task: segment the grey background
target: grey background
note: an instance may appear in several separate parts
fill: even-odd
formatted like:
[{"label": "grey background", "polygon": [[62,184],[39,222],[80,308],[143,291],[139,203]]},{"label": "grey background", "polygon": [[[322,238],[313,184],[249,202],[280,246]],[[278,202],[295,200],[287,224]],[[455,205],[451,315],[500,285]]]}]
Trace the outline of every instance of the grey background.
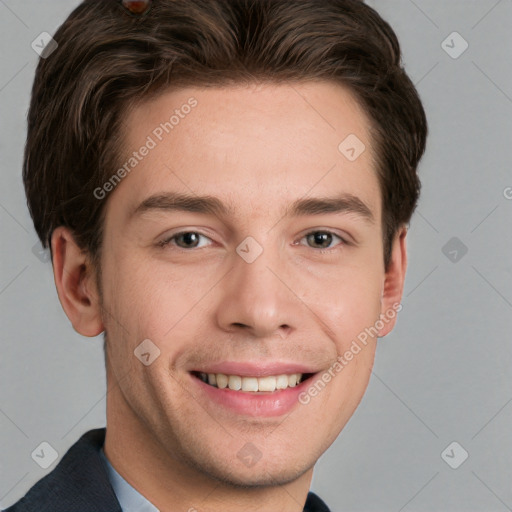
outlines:
[{"label": "grey background", "polygon": [[[406,67],[424,101],[430,125],[427,153],[421,165],[422,197],[409,234],[409,266],[399,324],[389,336],[380,340],[372,379],[362,403],[334,445],[317,463],[312,487],[335,511],[512,511],[512,343],[512,173],[511,169],[512,123],[512,0],[373,0],[368,2],[387,19],[400,37]],[[41,470],[30,455],[43,440],[49,442],[61,456],[87,430],[105,425],[105,378],[101,337],[86,339],[74,332],[57,299],[50,263],[37,254],[37,239],[26,207],[21,178],[26,113],[37,57],[30,44],[44,30],[52,35],[78,1],[0,0],[0,43],[1,165],[0,212],[2,237],[0,283],[2,351],[0,361],[0,507],[5,508],[25,494],[29,487],[56,466]],[[440,454],[455,440],[469,453],[469,457],[457,470],[449,467]],[[470,44],[467,50],[455,60],[446,53],[440,44],[455,30]],[[456,52],[462,41],[448,38],[447,43]],[[457,463],[460,448],[448,453]]]}]

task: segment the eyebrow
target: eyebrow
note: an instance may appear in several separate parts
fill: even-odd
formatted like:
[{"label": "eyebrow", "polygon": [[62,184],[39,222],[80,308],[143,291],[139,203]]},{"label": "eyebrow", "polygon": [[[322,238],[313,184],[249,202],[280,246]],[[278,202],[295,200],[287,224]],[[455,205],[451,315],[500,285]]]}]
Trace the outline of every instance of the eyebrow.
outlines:
[{"label": "eyebrow", "polygon": [[[131,212],[130,217],[137,216],[149,211],[176,211],[205,214],[211,214],[219,217],[232,215],[236,212],[232,206],[224,203],[219,199],[213,196],[198,196],[174,192],[152,195],[144,200]],[[324,197],[300,199],[293,202],[286,210],[284,216],[289,217],[338,213],[354,214],[371,223],[376,222],[371,210],[361,199],[351,194],[344,193],[334,197]]]},{"label": "eyebrow", "polygon": [[375,221],[374,216],[370,208],[359,198],[351,194],[345,193],[335,197],[325,197],[304,199],[300,199],[296,201],[289,207],[287,215],[292,216],[319,215],[333,213],[347,213],[356,215],[371,223]]}]

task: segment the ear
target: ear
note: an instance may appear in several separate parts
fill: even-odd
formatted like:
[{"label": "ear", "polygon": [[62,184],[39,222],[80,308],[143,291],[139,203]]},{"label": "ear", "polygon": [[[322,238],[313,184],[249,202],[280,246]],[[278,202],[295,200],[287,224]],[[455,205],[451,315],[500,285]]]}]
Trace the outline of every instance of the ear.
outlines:
[{"label": "ear", "polygon": [[381,318],[385,320],[383,328],[379,330],[379,337],[385,336],[391,332],[396,323],[397,312],[401,309],[400,303],[402,297],[407,265],[406,238],[407,229],[404,225],[395,235],[392,245],[391,257],[388,268],[385,274],[381,302]]},{"label": "ear", "polygon": [[52,254],[52,262],[55,282],[60,302],[67,316],[78,333],[90,337],[96,336],[104,331],[99,298],[95,277],[95,271],[86,253],[77,244],[70,229],[60,226],[53,231],[51,240]]}]

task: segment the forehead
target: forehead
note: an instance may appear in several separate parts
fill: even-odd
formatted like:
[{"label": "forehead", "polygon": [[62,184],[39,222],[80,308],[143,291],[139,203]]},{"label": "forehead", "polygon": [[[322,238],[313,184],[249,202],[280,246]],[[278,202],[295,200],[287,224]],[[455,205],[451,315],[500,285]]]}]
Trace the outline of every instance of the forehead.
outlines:
[{"label": "forehead", "polygon": [[143,157],[138,154],[136,165],[118,187],[132,210],[145,198],[166,191],[176,191],[220,197],[236,209],[267,214],[275,202],[290,202],[310,194],[324,196],[345,192],[361,198],[379,218],[380,211],[379,192],[368,119],[351,92],[337,84],[326,82],[310,82],[203,88],[191,87],[164,93],[133,108],[124,118],[124,162],[145,146],[150,148]]}]

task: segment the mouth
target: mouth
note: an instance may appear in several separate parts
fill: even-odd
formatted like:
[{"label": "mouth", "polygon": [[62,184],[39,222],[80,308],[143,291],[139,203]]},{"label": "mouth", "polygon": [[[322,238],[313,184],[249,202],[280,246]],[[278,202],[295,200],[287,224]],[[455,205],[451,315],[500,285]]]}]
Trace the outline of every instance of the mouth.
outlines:
[{"label": "mouth", "polygon": [[312,377],[315,373],[297,373],[273,375],[269,375],[260,377],[252,376],[229,375],[222,373],[209,373],[198,371],[192,371],[192,375],[206,384],[217,389],[227,389],[244,393],[274,393],[279,391],[283,391],[289,388],[294,388]]},{"label": "mouth", "polygon": [[190,383],[195,397],[212,416],[219,414],[225,419],[226,415],[238,417],[251,417],[263,421],[287,414],[301,404],[300,397],[309,386],[315,375],[319,375],[324,370],[313,368],[309,365],[297,363],[290,361],[268,361],[262,362],[254,362],[220,361],[216,363],[211,363],[206,367],[189,369]]}]

